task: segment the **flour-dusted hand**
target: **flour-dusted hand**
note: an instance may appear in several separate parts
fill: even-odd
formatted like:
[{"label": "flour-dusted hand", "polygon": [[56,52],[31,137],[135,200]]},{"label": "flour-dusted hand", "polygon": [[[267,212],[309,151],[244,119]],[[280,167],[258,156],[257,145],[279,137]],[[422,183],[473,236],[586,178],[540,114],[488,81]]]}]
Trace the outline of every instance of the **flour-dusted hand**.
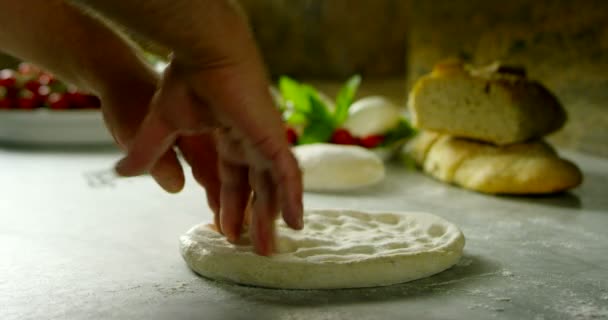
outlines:
[{"label": "flour-dusted hand", "polygon": [[[192,168],[195,178],[206,188],[210,204],[217,216],[216,223],[229,240],[236,241],[240,234],[245,210],[251,191],[255,194],[252,204],[252,228],[253,240],[259,253],[268,254],[272,252],[272,237],[274,220],[280,208],[287,223],[294,228],[301,228],[301,180],[299,170],[287,143],[279,114],[273,106],[261,68],[249,61],[241,61],[219,66],[199,66],[183,65],[176,58],[166,70],[160,86],[153,99],[148,113],[135,138],[129,143],[128,154],[116,167],[120,175],[133,176],[152,170],[158,163],[172,156],[172,147],[177,145]],[[161,184],[182,183],[180,174],[167,164],[167,182],[160,181]]]},{"label": "flour-dusted hand", "polygon": [[[268,90],[269,85],[259,54],[245,19],[232,1],[210,1],[207,6],[201,7],[200,2],[184,1],[157,1],[141,3],[140,17],[157,14],[154,9],[165,5],[169,11],[175,10],[173,6],[190,9],[187,16],[191,17],[193,11],[205,9],[197,19],[207,19],[208,25],[183,31],[189,20],[178,21],[175,16],[165,17],[166,28],[174,28],[182,22],[184,27],[171,34],[146,19],[124,21],[124,14],[140,1],[122,2],[115,7],[100,1],[84,1],[88,5],[175,50],[174,55],[162,78],[145,117],[135,136],[126,143],[128,154],[116,167],[118,174],[132,176],[151,171],[157,181],[169,191],[178,191],[183,185],[183,174],[173,148],[178,147],[192,168],[194,177],[206,188],[210,206],[216,214],[216,223],[222,233],[233,242],[240,237],[245,212],[251,193],[251,236],[257,252],[264,255],[272,253],[274,240],[274,222],[280,210],[287,225],[297,229],[302,227],[302,183],[299,168],[287,142],[279,112],[275,108]],[[190,41],[192,46],[184,45],[183,41]],[[174,12],[176,16],[185,15],[181,12]]]}]

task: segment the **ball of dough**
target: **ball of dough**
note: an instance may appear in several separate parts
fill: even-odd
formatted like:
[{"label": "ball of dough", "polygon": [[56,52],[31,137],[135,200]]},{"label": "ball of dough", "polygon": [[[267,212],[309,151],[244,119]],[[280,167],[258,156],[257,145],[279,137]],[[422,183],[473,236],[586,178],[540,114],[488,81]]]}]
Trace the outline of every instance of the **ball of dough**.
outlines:
[{"label": "ball of dough", "polygon": [[401,113],[398,107],[385,98],[378,96],[371,96],[359,100],[352,104],[349,110],[349,115],[346,121],[344,122],[343,127],[351,132],[355,136],[363,137],[373,135],[383,134],[397,126],[401,117]]},{"label": "ball of dough", "polygon": [[305,191],[337,191],[348,190],[375,184],[382,180],[385,174],[385,169],[383,161],[374,153],[362,147],[321,143],[298,146],[293,148],[294,153],[303,172],[303,182]]}]

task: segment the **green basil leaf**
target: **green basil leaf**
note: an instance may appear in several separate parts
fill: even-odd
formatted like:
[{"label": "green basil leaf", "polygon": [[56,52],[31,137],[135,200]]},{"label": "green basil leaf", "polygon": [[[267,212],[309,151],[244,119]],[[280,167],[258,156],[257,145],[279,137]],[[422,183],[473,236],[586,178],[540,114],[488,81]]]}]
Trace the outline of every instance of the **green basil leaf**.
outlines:
[{"label": "green basil leaf", "polygon": [[310,122],[308,126],[304,130],[302,134],[298,139],[298,144],[307,144],[327,142],[331,137],[334,131],[334,127],[326,123],[320,122]]},{"label": "green basil leaf", "polygon": [[307,115],[308,119],[308,123],[298,141],[299,144],[306,144],[326,142],[331,138],[336,126],[333,118],[326,106],[319,98],[316,92],[309,92],[309,99],[310,111]]},{"label": "green basil leaf", "polygon": [[288,77],[284,76],[279,79],[279,90],[285,102],[288,109],[292,109],[301,112],[306,112],[310,111],[310,105],[308,97],[308,90],[307,86],[302,85],[296,81]]},{"label": "green basil leaf", "polygon": [[410,124],[407,119],[403,118],[399,122],[397,126],[388,132],[387,132],[381,145],[382,146],[389,146],[402,140],[409,138],[414,135],[416,131]]},{"label": "green basil leaf", "polygon": [[338,126],[342,124],[346,120],[348,116],[348,110],[353,102],[357,90],[361,82],[361,78],[358,74],[349,79],[341,89],[338,94],[336,98],[336,103],[335,110],[333,118]]},{"label": "green basil leaf", "polygon": [[319,97],[316,93],[316,91],[310,91],[308,96],[310,108],[309,118],[328,123],[328,124],[334,125],[334,120],[330,112],[325,104]]},{"label": "green basil leaf", "polygon": [[287,124],[292,125],[303,125],[307,123],[308,121],[308,116],[305,114],[300,112],[292,111],[287,111],[284,117]]}]

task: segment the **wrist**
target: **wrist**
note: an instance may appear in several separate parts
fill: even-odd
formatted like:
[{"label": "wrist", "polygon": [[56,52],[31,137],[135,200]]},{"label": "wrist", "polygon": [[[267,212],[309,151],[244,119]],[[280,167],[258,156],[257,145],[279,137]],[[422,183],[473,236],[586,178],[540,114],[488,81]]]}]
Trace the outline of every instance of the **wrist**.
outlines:
[{"label": "wrist", "polygon": [[134,86],[144,86],[155,88],[159,79],[158,73],[154,71],[152,66],[147,63],[138,49],[125,43],[116,43],[113,47],[95,48],[90,48],[90,54],[85,55],[81,65],[80,81],[86,87],[85,89],[100,96],[104,96],[117,91],[124,92],[128,91]]}]

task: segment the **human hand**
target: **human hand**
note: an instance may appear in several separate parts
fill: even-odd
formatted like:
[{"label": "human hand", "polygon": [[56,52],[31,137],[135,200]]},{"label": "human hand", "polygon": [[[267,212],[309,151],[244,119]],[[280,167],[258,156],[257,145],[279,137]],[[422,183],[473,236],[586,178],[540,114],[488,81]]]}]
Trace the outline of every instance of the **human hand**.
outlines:
[{"label": "human hand", "polygon": [[272,254],[274,239],[274,221],[280,208],[287,224],[296,229],[302,228],[302,191],[300,171],[288,145],[278,111],[273,106],[261,65],[257,60],[233,60],[228,63],[201,67],[181,63],[178,59],[174,59],[167,69],[153,98],[146,116],[134,138],[128,142],[128,154],[116,167],[118,173],[125,176],[134,176],[150,171],[161,186],[170,191],[179,191],[183,185],[182,169],[173,150],[174,145],[178,147],[191,167],[194,176],[206,189],[209,203],[215,214],[217,227],[231,241],[237,241],[240,235],[245,211],[251,191],[255,192],[251,206],[251,238],[257,252],[264,255]]},{"label": "human hand", "polygon": [[[141,61],[136,60],[121,78],[108,81],[109,85],[99,93],[102,101],[102,110],[106,124],[114,139],[121,148],[126,151],[129,145],[134,138],[149,109],[150,102],[155,94],[158,82],[160,78],[158,74],[145,66]],[[172,193],[180,192],[184,185],[185,178],[174,149],[169,149],[148,172],[165,191]]]}]

